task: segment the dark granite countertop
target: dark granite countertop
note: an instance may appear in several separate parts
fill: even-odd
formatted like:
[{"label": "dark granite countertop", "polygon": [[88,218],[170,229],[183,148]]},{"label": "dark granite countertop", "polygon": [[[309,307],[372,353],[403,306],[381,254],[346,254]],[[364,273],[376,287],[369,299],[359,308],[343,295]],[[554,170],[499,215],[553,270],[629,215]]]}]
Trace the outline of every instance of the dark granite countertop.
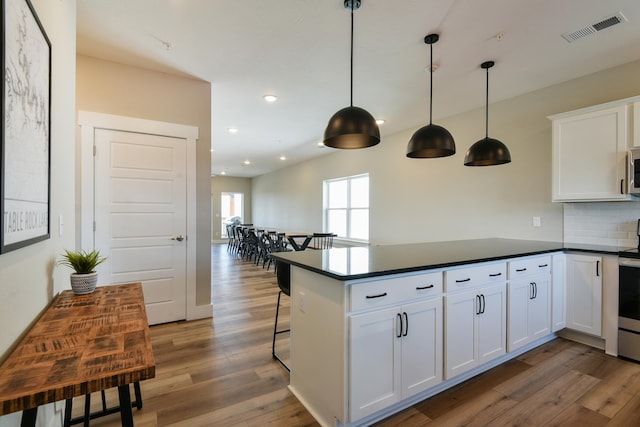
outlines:
[{"label": "dark granite countertop", "polygon": [[327,250],[309,250],[297,252],[276,253],[272,254],[274,258],[298,267],[342,281],[351,280],[440,268],[526,256],[569,250],[617,255],[620,248],[605,246],[573,244],[554,242],[493,238],[485,239],[360,247],[338,248]]}]

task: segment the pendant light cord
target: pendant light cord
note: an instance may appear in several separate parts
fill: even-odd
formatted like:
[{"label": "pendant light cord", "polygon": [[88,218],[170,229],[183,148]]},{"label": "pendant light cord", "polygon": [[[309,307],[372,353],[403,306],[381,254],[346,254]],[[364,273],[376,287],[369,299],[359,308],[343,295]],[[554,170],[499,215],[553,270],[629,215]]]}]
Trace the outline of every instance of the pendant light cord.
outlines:
[{"label": "pendant light cord", "polygon": [[432,110],[433,90],[433,44],[434,43],[430,44],[430,66],[429,70],[430,80],[430,87],[429,108],[429,123],[431,126],[432,122],[432,114],[433,108]]},{"label": "pendant light cord", "polygon": [[354,46],[354,6],[355,0],[351,0],[351,33],[350,68],[350,106],[353,107],[353,60],[354,54],[353,56]]},{"label": "pendant light cord", "polygon": [[486,68],[486,92],[485,121],[486,137],[488,140],[488,106],[489,86],[489,68]]}]

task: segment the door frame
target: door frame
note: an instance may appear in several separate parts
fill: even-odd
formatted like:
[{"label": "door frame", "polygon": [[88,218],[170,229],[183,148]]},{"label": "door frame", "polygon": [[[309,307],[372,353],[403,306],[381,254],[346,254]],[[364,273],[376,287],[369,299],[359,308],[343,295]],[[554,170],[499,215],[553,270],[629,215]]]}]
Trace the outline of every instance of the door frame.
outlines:
[{"label": "door frame", "polygon": [[80,136],[77,154],[80,160],[79,177],[76,186],[76,191],[80,197],[76,208],[79,219],[76,224],[76,245],[85,250],[92,250],[95,244],[94,225],[95,214],[94,173],[94,158],[95,130],[102,129],[138,133],[179,138],[186,141],[186,232],[188,237],[186,241],[186,320],[190,320],[212,316],[212,304],[202,306],[196,305],[196,243],[197,239],[196,224],[196,142],[198,138],[198,127],[137,118],[84,111],[78,111],[78,124],[80,128]]}]

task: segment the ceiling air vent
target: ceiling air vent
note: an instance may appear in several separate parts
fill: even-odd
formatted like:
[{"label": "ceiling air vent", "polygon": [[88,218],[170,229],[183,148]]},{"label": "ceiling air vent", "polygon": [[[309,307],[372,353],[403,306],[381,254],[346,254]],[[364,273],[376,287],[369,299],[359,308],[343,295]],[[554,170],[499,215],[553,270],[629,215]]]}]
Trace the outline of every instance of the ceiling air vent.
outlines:
[{"label": "ceiling air vent", "polygon": [[622,23],[627,22],[626,18],[621,12],[617,12],[615,15],[607,17],[595,23],[579,29],[575,31],[569,32],[562,34],[562,37],[569,42],[572,42],[590,35],[603,30],[612,26]]}]

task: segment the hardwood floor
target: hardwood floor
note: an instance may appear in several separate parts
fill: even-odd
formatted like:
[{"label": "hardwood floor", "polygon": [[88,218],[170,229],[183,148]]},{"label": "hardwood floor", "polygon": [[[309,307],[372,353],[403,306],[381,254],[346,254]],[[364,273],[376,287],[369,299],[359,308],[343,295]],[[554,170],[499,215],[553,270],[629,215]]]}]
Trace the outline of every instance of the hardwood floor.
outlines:
[{"label": "hardwood floor", "polygon": [[[151,327],[151,334],[157,365],[156,378],[142,383],[144,409],[134,412],[135,426],[317,426],[316,422],[287,389],[289,375],[271,356],[271,341],[278,289],[272,269],[268,271],[228,254],[225,245],[212,245],[212,255],[214,319],[173,323]],[[563,339],[557,339],[438,395],[417,404],[377,424],[378,427],[404,426],[640,426],[640,365],[608,356],[601,351]],[[118,414],[91,421],[92,426],[120,426]],[[287,356],[288,339],[284,333],[278,340],[278,351]],[[281,313],[284,327],[289,315],[288,298],[284,297]],[[74,401],[74,414],[79,414],[84,406],[83,397]],[[97,394],[92,397],[93,406],[98,410],[99,398]],[[116,395],[109,391],[109,403],[117,403]]]}]

